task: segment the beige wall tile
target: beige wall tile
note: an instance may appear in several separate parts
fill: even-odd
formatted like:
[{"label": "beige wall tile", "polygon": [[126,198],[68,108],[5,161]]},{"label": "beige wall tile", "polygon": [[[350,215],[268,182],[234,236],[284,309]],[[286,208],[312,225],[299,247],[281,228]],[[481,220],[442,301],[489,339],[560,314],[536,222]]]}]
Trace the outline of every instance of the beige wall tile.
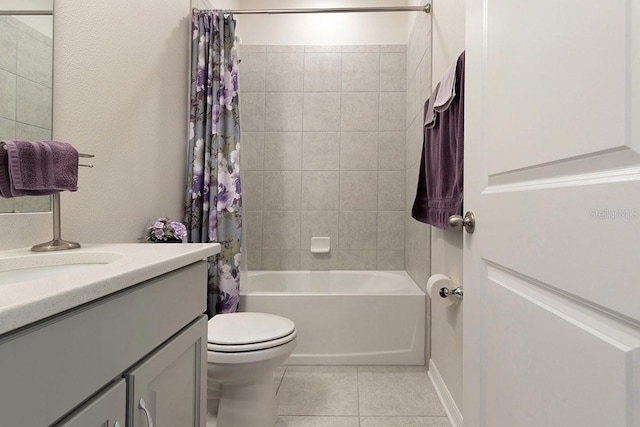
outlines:
[{"label": "beige wall tile", "polygon": [[378,132],[342,132],[340,136],[340,170],[378,170]]},{"label": "beige wall tile", "polygon": [[264,171],[264,200],[263,204],[265,211],[291,211],[300,209],[301,199],[301,171]]},{"label": "beige wall tile", "polygon": [[377,211],[377,171],[340,171],[340,211]]},{"label": "beige wall tile", "polygon": [[266,132],[264,138],[264,169],[276,171],[301,170],[302,154],[302,132]]},{"label": "beige wall tile", "polygon": [[302,170],[340,170],[340,133],[336,132],[303,132],[302,163]]},{"label": "beige wall tile", "polygon": [[339,53],[306,53],[304,65],[304,92],[336,92],[341,90],[342,84],[342,55]]},{"label": "beige wall tile", "polygon": [[380,89],[380,53],[342,53],[342,92],[378,92]]},{"label": "beige wall tile", "polygon": [[340,176],[338,171],[302,171],[302,192],[301,209],[306,211],[329,210],[339,210],[339,195],[340,189],[339,184]]},{"label": "beige wall tile", "polygon": [[269,93],[266,98],[265,127],[265,131],[302,131],[302,119],[303,97],[303,93]]},{"label": "beige wall tile", "polygon": [[274,53],[270,52],[266,57],[266,71],[265,86],[266,92],[303,92],[304,65],[304,52],[278,53]]}]

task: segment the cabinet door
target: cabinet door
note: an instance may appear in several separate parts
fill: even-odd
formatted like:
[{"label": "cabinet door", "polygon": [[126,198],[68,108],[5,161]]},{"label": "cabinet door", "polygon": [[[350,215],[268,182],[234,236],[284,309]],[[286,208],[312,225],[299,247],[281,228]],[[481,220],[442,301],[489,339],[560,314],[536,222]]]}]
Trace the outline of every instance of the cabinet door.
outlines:
[{"label": "cabinet door", "polygon": [[204,427],[206,422],[206,384],[207,318],[203,315],[171,339],[138,365],[126,375],[128,392],[128,427],[172,426],[189,427]]},{"label": "cabinet door", "polygon": [[126,411],[126,390],[125,381],[121,379],[102,393],[59,423],[54,427],[125,427]]}]

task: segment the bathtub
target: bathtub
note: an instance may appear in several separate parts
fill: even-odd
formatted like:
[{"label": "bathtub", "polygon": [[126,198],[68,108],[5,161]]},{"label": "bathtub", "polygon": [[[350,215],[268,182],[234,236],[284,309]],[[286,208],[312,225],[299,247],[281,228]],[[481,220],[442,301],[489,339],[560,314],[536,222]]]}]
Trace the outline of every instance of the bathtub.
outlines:
[{"label": "bathtub", "polygon": [[292,365],[363,365],[367,364],[384,365],[423,365],[425,361],[425,294],[405,272],[365,271],[251,271],[241,276],[240,311],[264,312],[284,316],[294,321],[297,329],[297,347],[286,363]]}]

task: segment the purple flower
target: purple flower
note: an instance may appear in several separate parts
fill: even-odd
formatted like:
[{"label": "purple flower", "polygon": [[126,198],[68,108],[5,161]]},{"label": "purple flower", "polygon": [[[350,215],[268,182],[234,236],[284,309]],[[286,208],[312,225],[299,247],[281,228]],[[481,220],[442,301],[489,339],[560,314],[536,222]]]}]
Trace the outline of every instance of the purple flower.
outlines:
[{"label": "purple flower", "polygon": [[171,221],[171,225],[174,231],[174,236],[179,239],[182,240],[187,235],[187,231],[185,225],[180,222],[175,221]]},{"label": "purple flower", "polygon": [[148,227],[145,234],[145,240],[151,242],[174,240],[178,240],[182,241],[187,235],[187,231],[185,225],[182,223],[177,221],[173,221],[167,218],[159,218]]}]

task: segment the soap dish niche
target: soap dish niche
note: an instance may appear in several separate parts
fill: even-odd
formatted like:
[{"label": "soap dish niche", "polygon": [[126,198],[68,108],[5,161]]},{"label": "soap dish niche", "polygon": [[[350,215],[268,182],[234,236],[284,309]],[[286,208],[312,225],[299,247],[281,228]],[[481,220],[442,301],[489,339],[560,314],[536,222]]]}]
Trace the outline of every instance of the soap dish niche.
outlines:
[{"label": "soap dish niche", "polygon": [[311,253],[330,253],[330,237],[311,237],[311,244],[310,249]]}]

